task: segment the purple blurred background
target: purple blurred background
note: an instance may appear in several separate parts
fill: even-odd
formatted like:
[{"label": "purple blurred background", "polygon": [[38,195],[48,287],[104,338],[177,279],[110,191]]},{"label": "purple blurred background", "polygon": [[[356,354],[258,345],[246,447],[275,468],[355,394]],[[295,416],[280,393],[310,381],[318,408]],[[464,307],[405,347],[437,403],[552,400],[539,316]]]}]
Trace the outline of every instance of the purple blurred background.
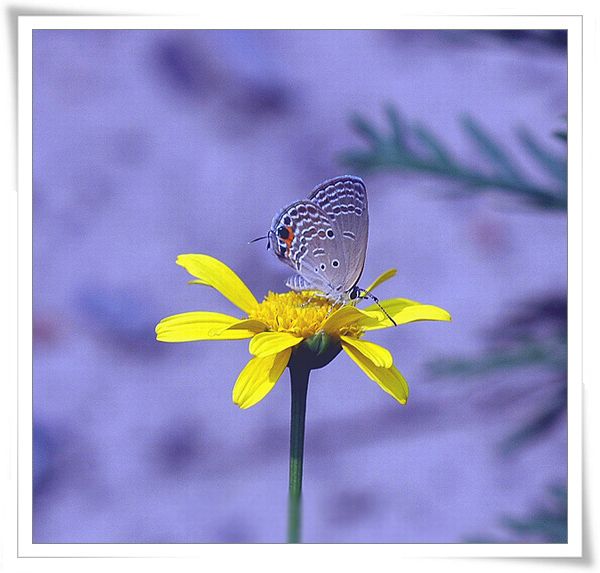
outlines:
[{"label": "purple blurred background", "polygon": [[567,525],[556,494],[566,485],[566,382],[560,339],[566,327],[566,212],[540,209],[489,188],[485,193],[456,193],[459,183],[399,169],[358,170],[340,160],[345,151],[365,148],[350,119],[357,113],[384,129],[383,105],[393,104],[407,121],[427,125],[457,156],[476,168],[489,169],[460,124],[462,113],[477,119],[534,182],[548,184],[544,171],[521,149],[514,130],[522,125],[559,156],[566,146],[551,133],[564,127],[567,70],[565,37],[558,32],[396,31],[315,31],[35,30],[34,35],[34,495],[33,542],[110,543],[285,542],[289,432],[289,379],[287,371],[264,401],[244,412],[232,403],[231,390],[249,355],[245,341],[166,344],[155,341],[154,326],[164,316],[197,309],[242,314],[216,291],[187,283],[191,277],[174,262],[179,253],[207,253],[229,264],[261,299],[269,290],[282,291],[289,271],[259,244],[246,244],[266,232],[276,211],[291,200],[306,197],[318,182],[351,172],[366,179],[370,205],[370,241],[362,284],[366,285],[387,268],[396,267],[399,275],[375,291],[379,298],[404,297],[440,306],[452,313],[453,323],[421,322],[373,333],[369,339],[390,349],[412,392],[407,405],[402,407],[363,374],[343,353],[328,367],[313,373],[309,390],[304,480],[304,542],[379,542],[560,541]]}]

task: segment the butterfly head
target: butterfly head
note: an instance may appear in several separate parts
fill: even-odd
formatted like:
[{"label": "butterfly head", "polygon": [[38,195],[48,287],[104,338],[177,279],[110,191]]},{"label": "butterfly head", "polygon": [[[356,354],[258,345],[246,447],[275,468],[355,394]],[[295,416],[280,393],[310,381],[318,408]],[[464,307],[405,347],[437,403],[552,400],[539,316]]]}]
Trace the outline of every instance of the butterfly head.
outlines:
[{"label": "butterfly head", "polygon": [[289,264],[290,253],[295,235],[291,217],[285,213],[274,218],[271,228],[268,233],[268,246],[279,259]]}]

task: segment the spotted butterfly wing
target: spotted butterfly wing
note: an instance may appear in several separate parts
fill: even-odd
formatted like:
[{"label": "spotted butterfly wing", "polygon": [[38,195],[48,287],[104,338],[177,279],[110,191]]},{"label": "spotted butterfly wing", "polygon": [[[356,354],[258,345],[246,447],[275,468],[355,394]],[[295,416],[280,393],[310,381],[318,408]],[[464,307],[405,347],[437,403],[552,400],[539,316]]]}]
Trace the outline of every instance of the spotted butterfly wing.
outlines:
[{"label": "spotted butterfly wing", "polygon": [[286,284],[296,290],[315,289],[331,297],[337,297],[341,295],[340,271],[343,267],[344,255],[341,243],[336,238],[340,233],[336,225],[318,205],[311,201],[304,200],[294,202],[283,209],[274,217],[269,234],[269,244],[276,256],[299,273],[298,277],[293,277]]},{"label": "spotted butterfly wing", "polygon": [[309,200],[322,209],[327,215],[336,233],[340,235],[337,242],[341,244],[342,256],[340,257],[343,262],[337,278],[334,283],[340,286],[342,293],[346,293],[356,285],[362,273],[365,261],[368,237],[368,205],[365,184],[361,178],[349,175],[344,175],[326,181],[317,186],[310,195]]}]

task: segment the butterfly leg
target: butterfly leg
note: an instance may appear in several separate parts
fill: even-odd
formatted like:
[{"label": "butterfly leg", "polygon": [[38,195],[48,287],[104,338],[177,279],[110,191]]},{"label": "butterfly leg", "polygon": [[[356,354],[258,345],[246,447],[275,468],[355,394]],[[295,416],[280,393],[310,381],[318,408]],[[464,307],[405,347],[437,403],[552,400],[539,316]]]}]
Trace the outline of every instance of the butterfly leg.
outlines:
[{"label": "butterfly leg", "polygon": [[308,300],[298,306],[301,308],[309,305],[314,301],[324,297],[324,295],[317,293],[315,293],[310,296]]}]

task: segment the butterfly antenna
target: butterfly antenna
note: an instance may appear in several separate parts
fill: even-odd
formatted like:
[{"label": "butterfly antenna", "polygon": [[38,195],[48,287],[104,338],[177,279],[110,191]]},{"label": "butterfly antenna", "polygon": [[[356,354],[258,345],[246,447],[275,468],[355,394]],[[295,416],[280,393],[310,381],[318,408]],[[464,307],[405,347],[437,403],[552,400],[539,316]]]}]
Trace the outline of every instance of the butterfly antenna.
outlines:
[{"label": "butterfly antenna", "polygon": [[[258,241],[266,239],[269,239],[272,232],[272,230],[269,230],[268,234],[265,236],[259,237],[252,240],[247,243],[250,244],[251,244]],[[267,242],[267,251],[269,248],[269,242]]]},{"label": "butterfly antenna", "polygon": [[378,298],[370,292],[366,290],[363,290],[363,294],[362,297],[365,298],[371,298],[393,324],[395,326],[397,326],[397,324],[394,320],[390,315],[380,303]]},{"label": "butterfly antenna", "polygon": [[250,244],[251,244],[260,240],[266,239],[269,237],[267,236],[262,236],[264,237],[259,237],[252,240],[247,243]]}]

